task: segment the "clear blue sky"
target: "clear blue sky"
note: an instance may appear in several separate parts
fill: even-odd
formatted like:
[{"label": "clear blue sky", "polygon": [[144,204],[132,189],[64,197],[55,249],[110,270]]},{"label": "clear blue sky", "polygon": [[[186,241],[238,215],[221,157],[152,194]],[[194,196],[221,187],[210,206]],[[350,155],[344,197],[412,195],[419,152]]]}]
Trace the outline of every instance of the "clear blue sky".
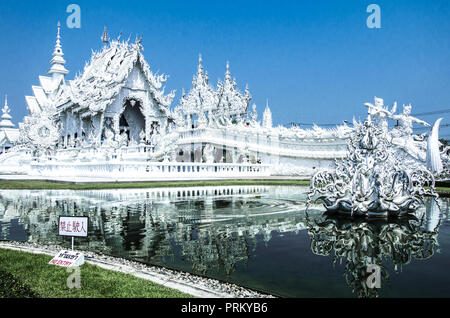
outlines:
[{"label": "clear blue sky", "polygon": [[[25,96],[31,94],[31,85],[39,85],[38,76],[46,73],[54,46],[58,19],[62,24],[62,43],[70,79],[81,70],[91,54],[91,49],[98,50],[102,45],[100,39],[104,26],[108,27],[110,36],[115,37],[122,31],[125,38],[144,33],[144,54],[152,69],[170,75],[166,88],[178,90],[173,106],[179,102],[181,88],[190,89],[199,53],[203,55],[204,63],[213,84],[225,74],[226,60],[230,60],[232,75],[236,77],[242,91],[247,83],[261,114],[268,97],[276,124],[295,122],[337,123],[354,117],[364,118],[366,113],[363,102],[372,101],[374,96],[382,97],[389,106],[396,100],[400,103],[413,103],[413,113],[419,113],[450,108],[450,1],[383,0],[247,1],[195,0],[173,1],[92,1],[19,1],[1,0],[0,7],[1,60],[0,95],[8,94],[14,122],[21,120],[26,113]],[[82,29],[68,29],[66,8],[71,2],[81,6]],[[370,29],[366,27],[367,5],[375,3],[381,7],[381,29]],[[432,123],[438,115],[422,117]],[[450,128],[441,132],[450,134]]]}]

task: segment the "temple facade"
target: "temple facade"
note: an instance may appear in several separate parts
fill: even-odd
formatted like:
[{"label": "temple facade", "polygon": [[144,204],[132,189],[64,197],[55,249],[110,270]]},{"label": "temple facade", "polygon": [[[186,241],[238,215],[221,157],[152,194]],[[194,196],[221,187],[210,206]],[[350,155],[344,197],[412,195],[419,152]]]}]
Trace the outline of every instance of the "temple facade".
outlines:
[{"label": "temple facade", "polygon": [[39,77],[41,86],[33,87],[34,96],[26,96],[28,108],[31,115],[47,110],[53,117],[60,130],[60,135],[57,143],[59,148],[69,148],[84,143],[103,143],[106,139],[126,135],[126,141],[137,144],[143,139],[149,141],[155,132],[166,132],[170,119],[170,108],[174,93],[165,94],[163,86],[166,80],[166,76],[162,75],[157,76],[152,73],[142,54],[142,47],[140,41],[132,44],[117,41],[107,42],[101,51],[93,54],[91,61],[87,63],[82,74],[71,81],[66,81],[65,77],[68,73],[64,66],[65,62],[60,39],[60,25],[58,25],[57,41],[51,62],[52,66],[48,73],[53,77]]},{"label": "temple facade", "polygon": [[[118,175],[145,179],[183,176],[185,178],[243,177],[276,175],[295,176],[310,176],[318,170],[332,168],[336,160],[347,156],[347,142],[353,128],[345,123],[332,129],[292,127],[273,126],[272,111],[267,102],[264,112],[259,116],[248,86],[240,91],[236,79],[232,77],[230,63],[226,63],[224,78],[215,85],[211,84],[201,56],[190,89],[187,93],[183,89],[179,101],[173,106],[175,91],[165,93],[166,75],[154,73],[144,58],[142,38],[135,41],[110,40],[106,28],[102,36],[103,48],[97,52],[93,52],[83,71],[72,80],[68,80],[61,38],[61,25],[59,24],[48,76],[39,76],[39,86],[32,86],[32,95],[26,97],[28,114],[20,124],[17,139],[9,140],[14,145],[12,155],[0,157],[0,170],[15,171],[28,174],[75,177],[86,176]],[[424,138],[413,138],[411,124],[418,121],[409,115],[411,111],[395,116],[396,105],[390,112],[382,99],[376,98],[375,105],[368,104],[370,117],[385,128],[387,119],[395,119],[402,123],[398,131],[396,146],[404,152],[408,160],[425,163],[427,142]],[[8,109],[5,108],[3,122],[8,123]],[[5,144],[4,150],[12,145]]]}]

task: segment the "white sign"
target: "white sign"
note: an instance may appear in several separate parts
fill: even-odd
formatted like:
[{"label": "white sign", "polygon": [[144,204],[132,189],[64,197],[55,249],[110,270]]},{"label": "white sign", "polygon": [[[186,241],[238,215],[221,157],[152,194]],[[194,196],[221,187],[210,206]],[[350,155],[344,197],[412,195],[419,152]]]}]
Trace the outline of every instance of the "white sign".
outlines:
[{"label": "white sign", "polygon": [[84,264],[84,254],[79,252],[69,251],[61,251],[48,263],[51,265],[55,265],[65,267],[73,267],[80,266]]},{"label": "white sign", "polygon": [[84,237],[88,237],[88,217],[65,217],[61,216],[59,219],[59,236]]}]

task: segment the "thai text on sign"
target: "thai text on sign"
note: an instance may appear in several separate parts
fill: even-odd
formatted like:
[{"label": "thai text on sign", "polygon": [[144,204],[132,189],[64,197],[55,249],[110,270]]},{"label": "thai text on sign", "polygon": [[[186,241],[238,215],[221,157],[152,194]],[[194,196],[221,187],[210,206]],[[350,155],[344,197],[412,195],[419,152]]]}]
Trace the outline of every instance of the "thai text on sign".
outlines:
[{"label": "thai text on sign", "polygon": [[59,236],[85,237],[89,236],[88,235],[88,217],[62,217],[62,215],[59,219]]},{"label": "thai text on sign", "polygon": [[84,254],[82,253],[70,251],[61,251],[48,263],[51,265],[55,265],[64,267],[79,266],[83,265],[84,263]]}]

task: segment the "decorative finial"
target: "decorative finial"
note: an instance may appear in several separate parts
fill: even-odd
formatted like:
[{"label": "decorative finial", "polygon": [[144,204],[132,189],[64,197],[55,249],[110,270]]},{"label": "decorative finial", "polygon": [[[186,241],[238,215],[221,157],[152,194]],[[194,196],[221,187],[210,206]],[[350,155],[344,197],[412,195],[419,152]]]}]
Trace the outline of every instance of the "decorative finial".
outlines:
[{"label": "decorative finial", "polygon": [[63,57],[64,55],[62,48],[61,41],[61,37],[60,33],[61,29],[61,24],[62,23],[58,22],[57,27],[58,28],[56,42],[53,54],[52,53],[53,57],[51,61],[52,66],[48,72],[49,74],[53,74],[54,78],[60,78],[69,73],[69,72],[64,66],[66,62]]},{"label": "decorative finial", "polygon": [[57,39],[59,40],[60,39],[60,35],[61,25],[60,21],[58,21],[57,28],[58,28]]},{"label": "decorative finial", "polygon": [[5,104],[3,108],[2,109],[3,115],[2,113],[0,124],[0,129],[3,128],[12,128],[15,126],[11,121],[12,118],[10,114],[10,108],[8,107],[7,96],[6,94],[5,96]]},{"label": "decorative finial", "polygon": [[10,112],[9,105],[8,107],[7,93],[5,96],[5,104],[2,110],[3,114],[9,114]]},{"label": "decorative finial", "polygon": [[229,61],[227,61],[226,70],[226,80],[231,80],[230,66]]},{"label": "decorative finial", "polygon": [[200,55],[199,53],[199,60],[198,71],[198,75],[202,75],[203,73],[203,68],[202,61],[203,63],[202,57],[201,53]]},{"label": "decorative finial", "polygon": [[103,34],[101,38],[101,39],[104,45],[106,46],[109,42],[109,36],[107,31],[107,27],[105,25]]}]

